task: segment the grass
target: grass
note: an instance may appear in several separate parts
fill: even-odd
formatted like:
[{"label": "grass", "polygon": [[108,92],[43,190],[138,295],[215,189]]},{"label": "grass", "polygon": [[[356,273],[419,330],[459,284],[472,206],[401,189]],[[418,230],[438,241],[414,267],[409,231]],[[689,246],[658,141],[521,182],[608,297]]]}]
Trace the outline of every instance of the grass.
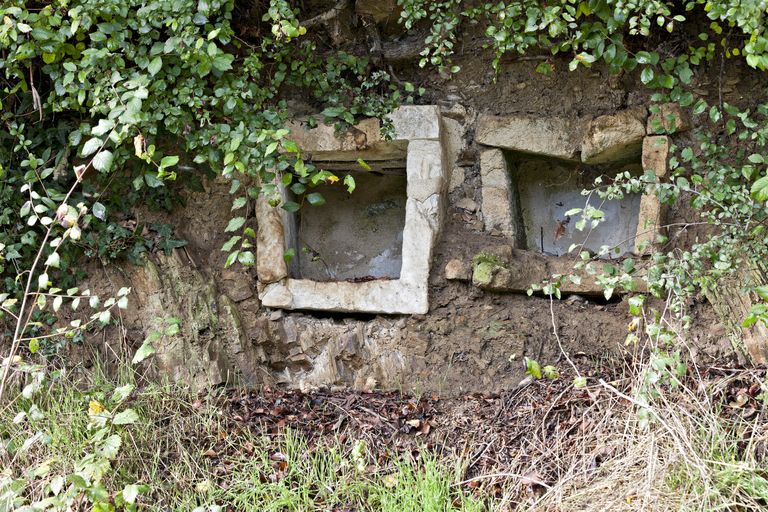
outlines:
[{"label": "grass", "polygon": [[[216,510],[220,506],[234,510],[283,511],[462,511],[471,512],[487,510],[486,506],[453,485],[459,472],[456,463],[425,453],[420,459],[407,458],[384,464],[376,464],[374,454],[361,440],[351,447],[331,438],[311,448],[304,439],[288,430],[278,436],[261,436],[245,431],[229,431],[214,400],[199,400],[184,390],[173,386],[148,385],[135,392],[128,405],[139,413],[140,421],[124,430],[122,448],[105,480],[106,489],[113,495],[130,483],[150,484],[151,492],[138,500],[148,510]],[[97,370],[87,381],[66,380],[54,383],[36,401],[38,412],[22,421],[13,422],[16,411],[30,408],[32,402],[22,400],[0,412],[0,461],[5,477],[18,478],[44,465],[51,467],[46,474],[27,479],[26,495],[30,502],[42,499],[45,487],[55,475],[69,475],[88,448],[88,404],[93,399],[105,404],[115,387],[134,382],[130,372],[121,371],[121,377],[113,382]],[[27,450],[10,453],[38,433],[44,435]],[[0,483],[0,510],[12,510],[3,504]]]},{"label": "grass", "polygon": [[452,510],[471,512],[487,510],[482,503],[467,496],[452,487],[454,481],[443,461],[428,455],[419,461],[401,460],[389,469],[368,465],[360,443],[346,456],[338,445],[311,450],[302,439],[288,433],[281,439],[279,457],[263,449],[257,451],[257,455],[236,466],[228,476],[228,487],[216,486],[211,489],[210,496],[214,502],[230,504],[235,510],[286,511],[342,510],[358,510],[391,512],[412,511],[434,512]]},{"label": "grass", "polygon": [[[419,456],[392,456],[384,447],[366,445],[362,440],[325,438],[314,444],[289,430],[270,436],[233,427],[223,416],[217,397],[204,400],[172,385],[143,385],[132,395],[127,405],[139,412],[140,421],[123,429],[121,450],[104,482],[112,496],[129,483],[149,484],[151,491],[138,499],[144,510],[221,510],[398,512],[417,511],[474,511],[667,510],[694,511],[727,510],[765,510],[768,505],[768,422],[763,404],[753,401],[742,409],[725,390],[753,386],[763,378],[746,370],[731,370],[726,377],[711,380],[691,371],[684,382],[659,381],[647,396],[652,422],[639,421],[636,391],[650,362],[637,358],[623,377],[609,384],[592,382],[585,390],[568,390],[594,397],[575,434],[560,436],[535,420],[520,441],[520,456],[497,470],[508,478],[482,478],[477,486],[456,485],[465,477],[466,461],[424,449]],[[50,471],[27,480],[25,495],[31,500],[40,499],[46,484],[57,474],[67,475],[88,449],[88,405],[91,400],[107,401],[114,387],[135,381],[134,374],[125,370],[114,380],[95,370],[88,379],[66,379],[50,384],[34,403],[39,409],[22,421],[13,421],[19,409],[28,410],[32,402],[19,401],[0,412],[0,476],[18,478],[46,464]],[[530,475],[532,467],[547,485],[534,490],[516,475]],[[39,441],[13,456],[9,447],[20,446],[37,434]]]}]

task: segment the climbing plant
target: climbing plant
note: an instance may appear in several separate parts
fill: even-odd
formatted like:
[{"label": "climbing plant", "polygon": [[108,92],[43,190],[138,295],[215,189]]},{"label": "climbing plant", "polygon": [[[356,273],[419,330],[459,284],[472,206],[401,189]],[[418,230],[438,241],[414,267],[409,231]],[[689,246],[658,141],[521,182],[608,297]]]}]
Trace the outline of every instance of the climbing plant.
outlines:
[{"label": "climbing plant", "polygon": [[[195,187],[201,175],[222,176],[231,183],[233,218],[225,230],[233,235],[224,247],[231,255],[227,263],[253,264],[252,230],[247,227],[248,205],[261,193],[273,204],[294,211],[300,203],[283,203],[277,188],[279,182],[313,205],[323,198],[310,190],[321,183],[340,181],[333,173],[315,168],[288,137],[286,96],[300,95],[320,111],[319,121],[348,126],[359,117],[381,117],[406,98],[400,85],[391,85],[388,73],[377,69],[365,59],[336,50],[320,51],[317,42],[300,23],[299,10],[286,0],[272,0],[247,6],[228,0],[56,0],[46,3],[23,0],[9,0],[0,7],[0,176],[0,278],[11,299],[19,293],[19,278],[29,267],[48,227],[42,223],[47,210],[54,212],[74,183],[70,203],[85,205],[72,244],[60,252],[61,287],[77,279],[70,263],[81,253],[107,258],[126,254],[135,259],[143,252],[183,245],[166,226],[140,224],[119,217],[137,203],[171,209],[180,199],[172,182]],[[355,187],[350,176],[342,181],[349,190]],[[42,257],[48,257],[55,249],[48,247]]]},{"label": "climbing plant", "polygon": [[[541,2],[536,1],[471,3],[458,0],[431,2],[420,0],[399,0],[402,21],[409,27],[428,19],[432,26],[419,63],[457,72],[459,68],[452,60],[459,31],[455,28],[462,22],[481,24],[494,57],[492,65],[498,71],[502,57],[532,53],[541,59],[536,71],[545,74],[557,73],[555,55],[569,56],[568,70],[601,65],[611,74],[632,74],[653,92],[651,111],[658,114],[661,102],[676,102],[691,113],[697,126],[693,140],[680,140],[670,148],[669,176],[661,181],[652,171],[638,177],[625,174],[598,182],[588,196],[598,201],[568,213],[581,216],[575,226],[583,230],[593,229],[606,219],[600,208],[602,201],[620,198],[629,193],[654,192],[666,205],[687,201],[702,217],[682,229],[703,223],[714,228],[688,250],[677,249],[663,237],[656,240],[663,250],[655,251],[645,279],[652,294],[670,300],[671,310],[685,319],[686,305],[695,292],[714,288],[725,274],[763,262],[768,254],[765,230],[768,217],[768,155],[766,123],[768,103],[748,101],[740,106],[724,102],[721,83],[716,99],[707,99],[695,86],[696,74],[714,73],[720,82],[726,61],[738,65],[738,58],[760,73],[768,70],[768,35],[765,28],[768,9],[765,2],[705,1],[676,2],[661,0],[633,1],[604,0]],[[597,277],[609,298],[617,289],[632,290],[638,277],[635,262],[629,258],[620,266],[605,264]],[[584,268],[588,262],[614,250],[606,245],[596,257],[576,245],[571,249],[579,256],[576,268]],[[748,325],[766,319],[765,305],[759,304],[747,320]],[[559,281],[567,277],[559,276],[542,288],[547,292],[559,295]],[[632,312],[639,315],[642,302],[640,296],[633,301]],[[668,133],[664,121],[651,128],[658,134]],[[765,298],[764,288],[751,285],[756,297]],[[654,335],[672,339],[673,333],[657,330]]]}]

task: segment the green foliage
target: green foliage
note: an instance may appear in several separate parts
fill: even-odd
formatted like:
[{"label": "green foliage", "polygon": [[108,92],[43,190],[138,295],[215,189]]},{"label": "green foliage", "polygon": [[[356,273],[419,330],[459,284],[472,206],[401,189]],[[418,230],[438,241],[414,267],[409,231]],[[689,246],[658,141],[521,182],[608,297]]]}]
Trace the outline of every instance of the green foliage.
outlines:
[{"label": "green foliage", "polygon": [[[62,412],[78,418],[69,425],[77,428],[63,433],[49,424],[51,413],[62,406],[54,397],[62,391],[56,388],[66,385],[75,390],[75,385],[62,379],[62,373],[47,374],[45,367],[21,363],[16,368],[17,375],[25,376],[30,383],[14,407],[18,410],[12,422],[19,435],[8,437],[6,432],[0,446],[0,460],[6,459],[8,469],[0,474],[0,509],[5,510],[62,512],[86,504],[94,510],[109,511],[120,510],[137,511],[139,495],[150,491],[149,485],[131,482],[110,493],[106,483],[112,479],[118,468],[113,466],[122,448],[124,431],[140,421],[139,413],[126,405],[134,392],[135,385],[128,384],[112,389],[108,396],[104,393],[93,393],[87,401],[87,410],[82,410],[83,397],[79,397],[65,404]],[[59,457],[36,458],[35,453],[47,449],[67,452],[71,450],[78,455],[70,461]],[[10,467],[27,462],[28,466],[24,474],[14,474]],[[47,380],[51,380],[46,393],[42,393],[43,385]]]},{"label": "green foliage", "polygon": [[[281,204],[280,182],[301,196],[307,191],[309,204],[320,204],[321,198],[309,189],[338,178],[304,160],[296,144],[288,138],[286,101],[280,99],[284,91],[295,91],[316,104],[324,121],[348,126],[359,117],[381,117],[406,98],[389,80],[389,74],[371,68],[367,60],[340,52],[324,53],[299,24],[298,13],[286,0],[270,0],[254,19],[235,19],[236,4],[230,0],[57,1],[41,6],[13,0],[0,6],[0,74],[3,78],[0,121],[7,130],[0,133],[0,171],[4,178],[0,187],[0,271],[8,292],[14,291],[16,275],[29,264],[46,228],[37,219],[58,204],[73,183],[83,177],[83,186],[73,193],[73,204],[97,201],[100,206],[79,216],[77,230],[93,224],[90,236],[60,254],[62,274],[79,251],[110,258],[127,254],[134,260],[144,251],[177,248],[182,242],[167,234],[152,242],[140,226],[126,227],[115,214],[141,203],[171,209],[179,199],[168,182],[177,180],[192,187],[202,173],[223,175],[232,180],[233,209],[240,209],[262,192],[274,206]],[[229,248],[231,263],[254,264],[246,213],[230,230],[243,233]],[[22,185],[41,197],[33,216],[28,198],[17,193]],[[344,180],[351,191],[354,182]]]},{"label": "green foliage", "polygon": [[[406,511],[440,511],[444,510],[477,511],[488,510],[483,502],[455,486],[451,469],[425,451],[418,459],[403,458],[384,468],[367,454],[366,444],[362,441],[356,442],[349,454],[335,446],[320,445],[310,449],[305,440],[289,433],[280,438],[280,448],[278,452],[257,447],[254,455],[234,467],[228,476],[230,480],[225,487],[211,483],[207,497],[211,502],[239,510],[262,510],[267,511],[290,510],[320,511],[336,506],[346,506],[355,510],[395,512]],[[261,475],[269,474],[277,459],[283,471],[278,479],[264,479]],[[200,507],[197,511],[204,512],[214,508]]]},{"label": "green foliage", "polygon": [[[705,0],[692,0],[682,4],[666,0],[632,1],[624,2],[597,0],[561,0],[545,4],[532,0],[517,2],[488,2],[461,10],[461,2],[454,0],[435,2],[424,0],[398,0],[403,9],[401,17],[407,28],[426,17],[432,21],[432,30],[426,41],[423,64],[428,62],[445,68],[453,52],[457,35],[456,28],[462,19],[484,25],[489,47],[495,51],[494,68],[498,69],[501,58],[508,53],[522,54],[532,49],[548,49],[553,54],[566,53],[574,56],[568,68],[572,71],[581,65],[588,67],[601,60],[614,73],[641,68],[641,81],[648,85],[670,89],[680,84],[689,84],[692,76],[691,66],[712,58],[717,47],[730,45],[727,37],[722,36],[724,29],[739,31],[744,44],[728,50],[728,55],[743,55],[750,66],[762,70],[768,69],[768,38],[765,33],[766,6],[759,2],[709,2]],[[700,33],[698,43],[692,43],[686,55],[675,56],[644,50],[636,51],[627,47],[626,41],[633,36],[648,37],[658,30],[668,33],[684,30],[683,26],[700,13],[710,20],[709,31]],[[551,67],[542,67],[542,72],[551,72]]]},{"label": "green foliage", "polygon": [[[592,230],[606,219],[597,201],[619,199],[630,193],[654,193],[667,205],[686,199],[701,216],[700,222],[715,228],[706,239],[695,242],[689,250],[655,251],[648,271],[639,276],[634,259],[625,259],[622,264],[591,265],[592,260],[610,255],[617,247],[605,246],[594,257],[575,244],[570,249],[581,257],[575,266],[594,276],[609,300],[616,291],[633,291],[638,278],[645,280],[652,295],[669,300],[669,311],[687,322],[686,305],[692,294],[715,287],[720,278],[738,268],[747,268],[768,258],[764,221],[768,218],[768,178],[765,165],[768,160],[768,103],[739,108],[722,101],[711,105],[693,86],[697,67],[738,57],[760,72],[768,69],[768,42],[765,3],[755,2],[693,0],[683,3],[662,0],[620,2],[599,0],[561,0],[544,4],[530,0],[519,2],[489,2],[461,10],[458,2],[428,2],[421,0],[400,0],[406,27],[428,18],[434,25],[424,54],[443,69],[448,65],[457,33],[456,27],[461,20],[482,24],[496,57],[492,65],[498,70],[502,56],[548,49],[552,55],[570,54],[569,70],[601,64],[611,73],[633,73],[654,92],[653,102],[675,102],[693,112],[696,142],[671,148],[671,179],[660,181],[652,170],[639,177],[626,173],[596,182],[585,207],[567,213],[578,218],[575,225],[578,230]],[[540,289],[559,298],[561,276],[553,276],[553,281],[531,287],[529,294]],[[747,321],[750,325],[762,318],[764,305],[757,305]],[[550,59],[536,68],[547,75],[556,71]],[[667,339],[673,336],[659,328],[655,335]],[[683,44],[658,44],[671,37]],[[667,133],[663,126],[655,126],[656,133]],[[638,314],[642,306],[634,304],[632,314]],[[656,242],[663,244],[668,241],[661,236]],[[659,112],[658,105],[651,107],[652,112]]]}]

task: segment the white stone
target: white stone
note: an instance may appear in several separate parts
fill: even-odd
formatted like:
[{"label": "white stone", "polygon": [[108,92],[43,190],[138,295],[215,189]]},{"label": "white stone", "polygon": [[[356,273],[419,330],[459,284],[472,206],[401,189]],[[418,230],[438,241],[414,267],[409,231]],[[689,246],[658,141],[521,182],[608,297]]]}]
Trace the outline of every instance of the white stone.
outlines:
[{"label": "white stone", "polygon": [[508,150],[568,160],[575,160],[578,154],[581,136],[577,127],[569,120],[558,118],[546,118],[515,115],[511,116],[501,116],[481,115],[477,122],[476,142],[484,145],[502,148]]},{"label": "white stone", "polygon": [[488,149],[481,152],[480,158],[481,164],[481,177],[482,211],[485,222],[485,229],[489,232],[496,229],[506,236],[514,239],[517,231],[514,220],[513,197],[508,167],[503,152],[498,149]]},{"label": "white stone", "polygon": [[456,280],[467,281],[471,280],[471,271],[470,266],[463,261],[458,259],[453,259],[446,264],[445,269],[445,276],[447,280]]},{"label": "white stone", "polygon": [[439,140],[441,136],[440,121],[440,114],[437,106],[417,106],[409,105],[399,107],[391,113],[389,117],[394,127],[394,135],[393,140],[407,140],[411,141],[420,139]]},{"label": "white stone", "polygon": [[407,194],[409,198],[413,198],[419,201],[423,201],[431,195],[441,192],[445,187],[443,163],[441,156],[441,145],[438,141],[416,140],[409,144],[406,169],[408,179],[407,186]]},{"label": "white stone", "polygon": [[263,305],[288,309],[337,311],[341,312],[358,311],[386,314],[424,314],[428,312],[428,304],[426,286],[405,285],[399,280],[381,280],[358,283],[342,282],[322,282],[299,279],[288,279],[281,283],[269,284],[262,300]]},{"label": "white stone", "polygon": [[465,175],[464,168],[456,166],[452,168],[450,175],[449,191],[452,192],[456,190],[464,184]]},{"label": "white stone", "polygon": [[457,162],[459,155],[464,148],[463,133],[464,131],[463,126],[458,120],[447,118],[443,115],[442,120],[442,130],[444,145],[446,152],[446,161],[449,166],[455,166]]},{"label": "white stone", "polygon": [[477,209],[477,203],[473,200],[469,198],[465,197],[457,201],[455,205],[458,208],[463,209],[470,212],[475,212]]}]

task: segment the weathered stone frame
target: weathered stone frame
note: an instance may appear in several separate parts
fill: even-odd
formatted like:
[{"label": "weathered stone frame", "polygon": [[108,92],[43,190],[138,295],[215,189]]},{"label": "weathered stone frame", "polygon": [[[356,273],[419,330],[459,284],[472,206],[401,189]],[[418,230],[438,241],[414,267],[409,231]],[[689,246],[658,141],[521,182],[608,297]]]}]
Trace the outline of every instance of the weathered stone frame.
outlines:
[{"label": "weathered stone frame", "polygon": [[[522,116],[497,117],[485,116],[480,118],[476,141],[487,147],[481,150],[480,156],[482,208],[486,231],[499,233],[515,241],[519,239],[521,229],[515,217],[516,202],[504,149],[568,161],[582,161],[586,163],[603,163],[610,161],[616,151],[639,150],[643,169],[653,171],[660,179],[666,174],[669,148],[669,137],[652,133],[683,131],[691,128],[683,112],[670,105],[664,105],[659,113],[646,117],[645,109],[635,109],[578,123],[570,120],[533,118]],[[663,223],[663,211],[656,194],[643,193],[641,197],[634,251],[641,255],[651,248]],[[622,126],[623,130],[616,130],[615,126]]]},{"label": "weathered stone frame", "polygon": [[259,282],[259,296],[264,306],[285,309],[396,314],[424,314],[428,312],[428,280],[434,247],[443,222],[444,199],[448,180],[441,137],[439,109],[434,106],[403,106],[390,115],[395,131],[391,142],[381,140],[377,122],[365,121],[343,136],[337,136],[325,126],[310,131],[294,126],[294,135],[302,150],[312,155],[314,160],[355,162],[359,157],[376,159],[378,155],[390,155],[407,144],[405,159],[407,184],[407,196],[400,279],[359,282],[336,281],[326,282],[290,278],[284,258],[287,217],[280,209],[270,207],[262,197],[258,201],[257,271]]}]

